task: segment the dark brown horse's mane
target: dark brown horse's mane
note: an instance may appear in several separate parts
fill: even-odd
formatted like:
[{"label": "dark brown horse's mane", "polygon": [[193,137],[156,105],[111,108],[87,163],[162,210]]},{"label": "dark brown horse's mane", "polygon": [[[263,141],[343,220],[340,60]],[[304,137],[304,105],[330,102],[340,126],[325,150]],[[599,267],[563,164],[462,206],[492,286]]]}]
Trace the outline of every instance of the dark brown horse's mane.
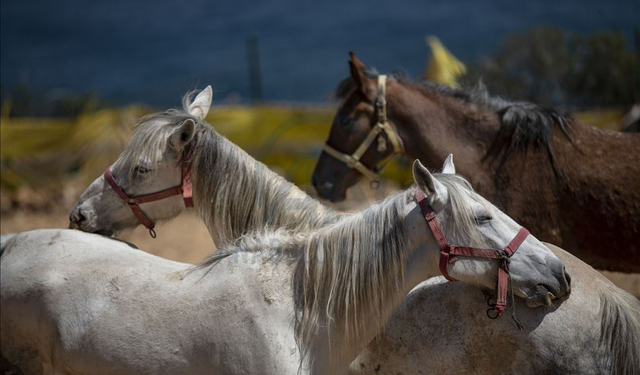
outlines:
[{"label": "dark brown horse's mane", "polygon": [[[391,74],[390,78],[402,84],[407,85],[429,94],[436,94],[453,98],[463,102],[475,105],[497,113],[500,120],[500,128],[486,154],[485,159],[499,159],[499,170],[513,153],[525,153],[529,148],[545,150],[556,174],[558,173],[552,142],[554,126],[558,127],[569,141],[573,143],[572,139],[569,133],[569,126],[572,121],[571,115],[559,113],[556,109],[541,107],[532,103],[520,101],[509,101],[497,96],[491,96],[481,80],[472,88],[453,88],[427,81],[415,81],[401,74]],[[334,93],[335,98],[343,99],[350,95],[355,88],[355,83],[350,77],[340,83]],[[378,74],[373,70],[365,72],[368,77],[375,78]]]},{"label": "dark brown horse's mane", "polygon": [[395,77],[399,82],[407,84],[430,93],[434,92],[485,108],[498,114],[500,121],[500,127],[485,155],[484,159],[499,159],[498,171],[500,171],[509,157],[514,153],[524,153],[530,148],[536,150],[545,149],[555,174],[559,173],[553,149],[553,138],[554,126],[557,126],[568,140],[573,143],[568,131],[572,119],[570,115],[562,114],[555,109],[541,107],[532,103],[521,101],[509,101],[497,96],[491,96],[481,80],[474,87],[459,89],[441,85],[426,81],[418,82],[402,77]]}]

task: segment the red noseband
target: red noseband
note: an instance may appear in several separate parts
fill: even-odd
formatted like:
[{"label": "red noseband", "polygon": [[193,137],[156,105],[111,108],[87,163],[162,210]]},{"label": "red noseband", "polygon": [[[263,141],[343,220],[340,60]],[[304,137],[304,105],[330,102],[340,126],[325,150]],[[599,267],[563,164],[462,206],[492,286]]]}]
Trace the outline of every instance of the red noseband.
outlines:
[{"label": "red noseband", "polygon": [[[507,298],[509,279],[509,263],[510,257],[514,254],[524,241],[529,234],[529,232],[526,228],[522,228],[505,248],[501,250],[468,247],[455,245],[451,245],[447,240],[442,229],[437,220],[435,213],[427,201],[424,193],[418,189],[414,194],[421,211],[440,247],[440,259],[439,266],[442,274],[448,281],[457,281],[448,274],[447,267],[458,259],[458,256],[487,258],[500,260],[500,264],[498,272],[496,303],[487,311],[489,318],[497,318],[504,310],[507,304]],[[491,310],[495,314],[492,317]]]},{"label": "red noseband", "polygon": [[186,207],[193,207],[192,194],[191,167],[192,152],[185,154],[182,166],[182,181],[181,186],[177,186],[153,193],[134,196],[128,195],[118,184],[112,174],[111,167],[107,168],[103,175],[105,179],[111,187],[124,202],[128,205],[139,222],[145,226],[149,231],[151,237],[155,238],[156,234],[154,230],[155,224],[141,209],[138,205],[160,200],[177,195],[182,195]]}]

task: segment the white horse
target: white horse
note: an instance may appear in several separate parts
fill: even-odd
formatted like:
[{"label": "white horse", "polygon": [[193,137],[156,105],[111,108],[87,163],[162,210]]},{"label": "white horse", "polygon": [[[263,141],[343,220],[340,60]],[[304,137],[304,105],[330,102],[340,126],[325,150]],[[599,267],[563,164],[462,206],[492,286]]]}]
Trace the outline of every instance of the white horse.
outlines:
[{"label": "white horse", "polygon": [[[640,331],[640,310],[635,300],[576,258],[552,247],[563,260],[574,277],[572,297],[560,306],[556,303],[547,310],[528,310],[522,301],[516,301],[519,319],[524,324],[526,335],[518,331],[508,319],[489,320],[481,316],[486,307],[481,291],[476,287],[448,283],[442,278],[433,279],[415,289],[394,315],[384,331],[352,365],[352,372],[411,373],[417,368],[426,373],[543,373],[549,369],[562,373],[584,374],[610,372],[616,374],[639,373],[640,360],[636,354],[640,349],[640,337],[629,333]],[[176,140],[186,134],[187,143],[193,150],[194,205],[217,243],[229,243],[252,230],[283,227],[293,230],[316,228],[336,220],[336,214],[309,197],[221,136],[203,122],[210,105],[211,91],[208,87],[191,102],[185,99],[185,111],[172,111],[144,118],[138,127],[131,143],[113,168],[118,183],[129,193],[143,194],[178,185],[181,179],[181,156],[176,150]],[[101,176],[87,189],[70,215],[71,226],[85,230],[109,233],[140,224],[128,209]],[[185,208],[182,198],[176,197],[140,206],[152,220],[169,220]],[[493,350],[494,334],[497,329],[504,338],[499,344],[516,342],[509,350]],[[449,302],[432,306],[424,303],[425,299],[441,301],[457,300],[459,295],[465,295],[466,305]],[[462,338],[466,345],[447,345],[450,337]],[[590,349],[578,352],[571,350],[548,350],[554,347]],[[517,359],[505,361],[505,352]],[[459,361],[460,356],[476,360]],[[621,324],[608,324],[616,320]]]},{"label": "white horse", "polygon": [[[422,281],[439,274],[440,247],[413,195],[414,187],[368,209],[313,232],[291,236],[278,232],[245,238],[234,247],[224,248],[203,264],[187,273],[189,265],[165,260],[91,234],[60,230],[43,230],[19,234],[9,240],[2,252],[0,299],[2,304],[1,335],[3,354],[32,373],[153,374],[221,373],[228,374],[292,374],[296,373],[331,374],[344,371],[377,334],[406,295]],[[452,241],[486,248],[505,248],[519,232],[520,226],[470,189],[466,180],[451,174],[434,178],[419,162],[414,163],[415,182],[435,211],[446,237]],[[527,236],[510,260],[511,289],[531,306],[549,306],[553,299],[567,297],[571,288],[563,263],[533,236]],[[499,263],[494,260],[463,257],[448,266],[448,272],[455,279],[485,288],[494,288]]]},{"label": "white horse", "polygon": [[[183,100],[184,110],[171,110],[150,115],[142,119],[136,130],[130,143],[111,168],[115,181],[128,195],[135,196],[145,195],[157,187],[164,189],[181,185],[183,174],[183,161],[189,153],[193,183],[193,204],[211,234],[214,241],[218,247],[228,244],[245,234],[257,230],[285,228],[294,231],[301,231],[321,227],[338,219],[341,215],[324,206],[250,156],[234,144],[218,134],[203,121],[211,105],[212,91],[210,85],[192,101],[189,93]],[[110,235],[123,229],[137,226],[141,223],[132,213],[130,206],[119,197],[103,175],[94,181],[81,196],[70,215],[70,227],[90,232]],[[141,208],[153,222],[172,219],[185,209],[185,202],[179,195],[143,204]]]}]

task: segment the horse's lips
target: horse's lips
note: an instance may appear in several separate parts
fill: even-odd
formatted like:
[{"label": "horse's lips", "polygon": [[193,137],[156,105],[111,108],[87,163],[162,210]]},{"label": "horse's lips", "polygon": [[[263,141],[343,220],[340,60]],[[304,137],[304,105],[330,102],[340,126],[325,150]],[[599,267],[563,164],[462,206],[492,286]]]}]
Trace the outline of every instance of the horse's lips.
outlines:
[{"label": "horse's lips", "polygon": [[108,237],[112,237],[114,236],[114,232],[110,230],[105,229],[102,229],[94,231],[91,233],[97,234]]},{"label": "horse's lips", "polygon": [[90,230],[83,229],[81,225],[73,222],[70,222],[68,228],[68,229],[77,230],[89,233],[97,234],[108,237],[113,237],[115,233],[114,231],[106,229]]},{"label": "horse's lips", "polygon": [[541,306],[545,306],[548,307],[552,305],[552,301],[558,297],[554,294],[548,286],[541,284],[536,285],[536,290],[533,295],[531,295],[526,298],[526,303],[528,307],[533,308]]}]

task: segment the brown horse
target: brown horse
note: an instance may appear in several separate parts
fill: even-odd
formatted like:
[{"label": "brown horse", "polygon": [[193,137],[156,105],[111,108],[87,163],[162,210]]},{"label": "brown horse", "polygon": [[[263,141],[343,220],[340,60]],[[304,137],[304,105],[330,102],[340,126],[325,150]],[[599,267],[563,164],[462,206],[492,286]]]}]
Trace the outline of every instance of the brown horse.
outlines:
[{"label": "brown horse", "polygon": [[[340,201],[345,199],[346,190],[362,178],[362,167],[375,170],[379,163],[399,149],[408,157],[420,159],[428,168],[439,168],[449,153],[455,153],[458,172],[468,178],[480,193],[521,223],[542,240],[562,246],[596,268],[624,272],[640,272],[640,135],[607,131],[583,124],[549,109],[544,109],[529,103],[508,101],[490,97],[482,84],[472,90],[451,89],[426,82],[413,82],[401,77],[390,77],[386,83],[386,94],[381,98],[377,75],[367,70],[364,64],[351,54],[351,76],[339,85],[336,95],[341,101],[335,117],[325,151],[321,154],[313,176],[313,183],[322,198]],[[394,134],[381,131],[360,158],[361,166],[347,165],[336,152],[351,155],[381,119],[389,124]],[[394,136],[399,139],[400,147],[389,147]],[[386,116],[378,116],[386,109]]]}]

